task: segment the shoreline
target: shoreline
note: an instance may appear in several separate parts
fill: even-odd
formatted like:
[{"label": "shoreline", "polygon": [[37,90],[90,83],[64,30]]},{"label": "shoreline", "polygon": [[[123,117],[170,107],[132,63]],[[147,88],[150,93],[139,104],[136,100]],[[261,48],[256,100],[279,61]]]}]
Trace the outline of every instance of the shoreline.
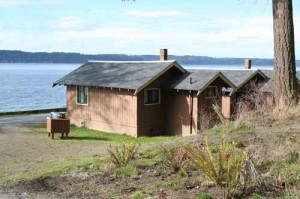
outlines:
[{"label": "shoreline", "polygon": [[43,113],[58,112],[65,112],[66,110],[66,108],[64,107],[60,108],[54,108],[44,109],[32,110],[20,111],[4,112],[0,112],[0,116],[18,115],[35,114]]}]

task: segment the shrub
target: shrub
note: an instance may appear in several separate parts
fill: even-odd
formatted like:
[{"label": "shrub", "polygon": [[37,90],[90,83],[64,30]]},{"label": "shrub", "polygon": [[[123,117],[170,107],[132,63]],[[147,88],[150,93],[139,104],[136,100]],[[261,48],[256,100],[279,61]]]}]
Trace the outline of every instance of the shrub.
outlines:
[{"label": "shrub", "polygon": [[217,149],[217,153],[213,156],[209,147],[207,138],[208,137],[204,136],[204,148],[199,148],[188,146],[185,148],[191,158],[191,163],[195,166],[201,171],[219,187],[223,190],[224,198],[228,198],[231,194],[231,193],[236,187],[239,181],[240,173],[245,161],[247,154],[246,150],[238,150],[236,147],[229,143],[226,143],[223,138],[220,144],[219,144]]},{"label": "shrub", "polygon": [[133,142],[126,144],[124,142],[120,150],[118,147],[112,148],[111,145],[109,149],[107,149],[110,156],[110,161],[115,167],[119,167],[126,166],[129,162],[129,161],[133,159],[136,154],[138,150],[139,146],[137,143]]},{"label": "shrub", "polygon": [[189,159],[187,151],[181,146],[179,147],[171,148],[167,148],[163,146],[161,146],[160,150],[162,157],[164,165],[173,169],[174,172],[178,172],[178,171],[183,169],[183,168],[186,164],[188,159]]}]

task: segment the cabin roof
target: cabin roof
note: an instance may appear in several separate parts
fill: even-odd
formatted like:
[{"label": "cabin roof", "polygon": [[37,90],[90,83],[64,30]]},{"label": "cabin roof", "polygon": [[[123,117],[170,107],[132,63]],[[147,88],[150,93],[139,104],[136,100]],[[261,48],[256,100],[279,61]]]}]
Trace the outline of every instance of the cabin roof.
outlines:
[{"label": "cabin roof", "polygon": [[[263,92],[271,92],[272,94],[274,87],[274,78],[273,80],[274,75],[274,71],[272,70],[262,70],[262,71],[269,79],[259,90]],[[299,84],[300,82],[300,71],[296,71],[296,77],[298,81]]]},{"label": "cabin roof", "polygon": [[259,70],[220,70],[200,69],[189,69],[188,72],[179,77],[178,77],[172,81],[171,82],[169,87],[173,89],[184,90],[198,90],[198,91],[202,89],[206,86],[208,86],[207,83],[211,82],[217,77],[219,77],[225,81],[232,88],[236,90],[243,86],[246,83],[257,74],[259,74],[263,77],[266,78],[266,76]]},{"label": "cabin roof", "polygon": [[237,90],[247,83],[250,80],[257,74],[263,77],[263,78],[267,78],[267,77],[264,73],[259,70],[223,70],[219,71],[221,72],[235,85],[236,89]]},{"label": "cabin roof", "polygon": [[211,70],[193,69],[189,69],[186,73],[178,77],[173,79],[169,84],[168,88],[172,89],[183,90],[191,90],[200,92],[202,91],[208,86],[216,79],[219,77],[225,81],[230,87],[235,88],[234,84],[218,70]]},{"label": "cabin roof", "polygon": [[[175,67],[182,72],[182,75],[173,77],[165,87],[169,89],[186,90],[191,90],[200,92],[204,89],[218,77],[225,81],[232,89],[237,90],[240,88],[256,75],[259,75],[268,80],[260,89],[261,91],[268,92],[272,92],[273,88],[273,70],[223,70],[201,69],[184,69],[174,60],[170,60],[166,61],[89,61],[60,79],[54,82],[52,86],[61,85],[71,85],[90,86],[114,88],[129,89],[133,89],[137,93],[143,89],[171,68]],[[297,79],[300,80],[300,72],[297,72]]]},{"label": "cabin roof", "polygon": [[115,61],[111,62],[107,61],[103,62],[95,61],[91,61],[86,63],[81,66],[60,79],[54,82],[52,86],[61,85],[69,85],[90,86],[103,87],[116,88],[140,90],[152,82],[165,72],[172,67],[176,67],[177,68],[184,73],[185,71],[174,59],[169,61],[145,61],[139,62],[135,61],[127,62],[121,62]]}]

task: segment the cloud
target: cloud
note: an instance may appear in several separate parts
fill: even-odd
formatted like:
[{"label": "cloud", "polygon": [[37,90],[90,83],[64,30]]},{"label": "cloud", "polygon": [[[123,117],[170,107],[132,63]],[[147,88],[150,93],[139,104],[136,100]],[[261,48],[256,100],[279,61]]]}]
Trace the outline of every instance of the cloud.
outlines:
[{"label": "cloud", "polygon": [[124,13],[124,16],[142,17],[154,17],[171,16],[181,16],[185,15],[181,12],[177,11],[131,11]]},{"label": "cloud", "polygon": [[135,41],[151,40],[156,39],[160,37],[159,33],[156,33],[149,31],[137,28],[97,28],[93,30],[73,31],[59,31],[61,30],[54,32],[55,36],[64,40],[82,40],[105,39],[109,38],[110,39],[118,40],[122,40],[130,42]]},{"label": "cloud", "polygon": [[[273,57],[273,37],[272,16],[266,17],[245,17],[237,19],[233,18],[213,19],[200,20],[196,19],[192,21],[193,25],[187,24],[167,24],[158,28],[153,28],[139,24],[121,24],[118,26],[114,24],[98,24],[76,16],[67,16],[50,25],[56,28],[44,32],[32,34],[28,32],[20,31],[14,33],[0,32],[0,43],[3,49],[19,49],[33,51],[67,51],[89,53],[115,53],[138,54],[153,54],[160,48],[168,48],[171,54],[183,55],[183,54],[212,56],[223,57]],[[300,17],[295,17],[295,25],[296,51],[300,45],[298,35],[300,35]]]},{"label": "cloud", "polygon": [[55,21],[50,22],[50,26],[54,29],[56,30],[58,29],[62,31],[63,30],[83,30],[89,28],[90,25],[91,27],[92,22],[88,20],[81,17],[73,16],[67,16]]}]

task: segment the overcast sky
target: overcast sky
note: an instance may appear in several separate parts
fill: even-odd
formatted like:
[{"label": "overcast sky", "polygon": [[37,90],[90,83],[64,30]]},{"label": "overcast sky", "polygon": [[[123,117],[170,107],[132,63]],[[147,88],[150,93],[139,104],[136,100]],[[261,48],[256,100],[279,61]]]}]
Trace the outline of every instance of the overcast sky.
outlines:
[{"label": "overcast sky", "polygon": [[[1,28],[0,35],[0,49],[13,50],[53,52],[76,52],[92,54],[158,54],[160,48],[169,48],[169,54],[180,55],[198,55],[218,57],[248,57],[269,58],[273,57],[272,11],[271,0],[138,0],[134,2],[123,2],[119,0],[0,0],[0,24]],[[300,59],[300,0],[293,0],[294,6],[294,17],[296,48],[296,57]]]}]

